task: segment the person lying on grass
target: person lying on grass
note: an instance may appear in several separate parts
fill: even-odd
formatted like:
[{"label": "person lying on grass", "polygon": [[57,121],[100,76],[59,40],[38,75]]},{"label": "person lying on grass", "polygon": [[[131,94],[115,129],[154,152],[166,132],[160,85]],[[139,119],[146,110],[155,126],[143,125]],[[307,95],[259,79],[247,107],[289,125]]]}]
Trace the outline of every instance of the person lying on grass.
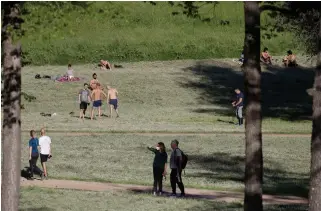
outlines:
[{"label": "person lying on grass", "polygon": [[265,47],[262,53],[261,54],[261,62],[265,63],[266,64],[272,64],[272,57],[269,53],[268,50],[269,49]]},{"label": "person lying on grass", "polygon": [[116,89],[109,86],[107,86],[108,91],[107,98],[107,102],[109,102],[110,108],[110,119],[112,116],[112,109],[114,108],[115,111],[117,115],[117,119],[119,117],[118,108],[118,91]]},{"label": "person lying on grass", "polygon": [[[100,119],[101,115],[101,110],[102,100],[101,95],[104,95],[107,99],[107,95],[101,90],[100,85],[98,82],[97,85],[95,89],[93,91],[91,95],[91,99],[93,100],[93,105],[91,113],[91,120],[93,120],[94,114],[94,109],[95,111],[98,107],[98,115]],[[107,102],[108,104],[108,101]]]},{"label": "person lying on grass", "polygon": [[[152,147],[147,147],[148,149],[149,150],[155,153],[155,155],[153,163],[153,176],[154,180],[153,187],[153,194],[155,195],[160,194],[158,195],[162,195],[163,191],[162,189],[162,185],[163,175],[165,178],[166,174],[167,164],[168,157],[165,146],[163,142],[159,142],[156,146],[156,148]],[[158,186],[158,190],[157,188]]]},{"label": "person lying on grass", "polygon": [[296,59],[296,57],[292,52],[290,49],[288,52],[287,50],[287,56],[284,57],[283,62],[284,66],[287,67],[293,67],[298,66]]},{"label": "person lying on grass", "polygon": [[108,70],[106,69],[112,70],[112,66],[108,61],[104,60],[100,60],[100,65],[99,65],[102,70]]}]

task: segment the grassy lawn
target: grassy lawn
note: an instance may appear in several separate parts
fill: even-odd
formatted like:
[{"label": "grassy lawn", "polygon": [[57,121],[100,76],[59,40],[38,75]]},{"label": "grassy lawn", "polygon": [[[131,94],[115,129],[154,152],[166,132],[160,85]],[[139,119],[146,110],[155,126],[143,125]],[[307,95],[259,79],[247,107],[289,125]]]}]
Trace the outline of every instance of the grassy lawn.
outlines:
[{"label": "grassy lawn", "polygon": [[[172,7],[166,2],[158,2],[156,6],[141,2],[90,2],[86,9],[72,7],[67,2],[53,13],[47,13],[54,8],[29,2],[24,6],[30,12],[23,15],[25,22],[22,26],[27,30],[22,39],[22,43],[27,61],[34,65],[75,63],[84,64],[102,59],[107,59],[113,62],[126,61],[134,61],[188,59],[221,58],[239,57],[244,43],[244,10],[242,2],[220,2],[214,9],[212,5],[202,5],[203,3],[196,3],[200,8],[200,14],[204,18],[212,18],[212,22],[204,22],[199,19],[189,18],[182,14],[173,16],[171,12],[182,12],[182,7]],[[289,48],[297,53],[300,48],[299,42],[296,42],[295,37],[289,32],[283,32],[270,39],[262,39],[262,48],[267,46],[273,55],[283,55]],[[261,16],[262,25],[275,22],[264,12]],[[229,21],[229,25],[222,25],[220,21]]]},{"label": "grassy lawn", "polygon": [[[67,131],[147,131],[196,132],[241,132],[245,130],[232,124],[236,119],[230,103],[234,95],[234,87],[243,87],[243,76],[237,64],[228,59],[211,61],[192,61],[188,60],[182,61],[154,62],[123,63],[125,68],[107,72],[96,69],[91,65],[75,66],[76,75],[87,79],[81,82],[65,83],[56,82],[46,79],[35,79],[34,76],[38,73],[42,75],[63,75],[66,70],[66,66],[48,66],[34,67],[30,66],[23,69],[22,88],[23,92],[36,97],[36,101],[28,102],[23,99],[23,103],[25,108],[22,112],[22,129],[26,131],[35,128],[46,126],[48,130]],[[306,94],[306,89],[312,87],[313,79],[313,71],[304,69],[284,70],[276,67],[272,69],[264,69],[262,83],[263,132],[294,133],[311,133],[311,122],[308,118],[311,113],[312,98]],[[120,94],[120,119],[111,119],[104,117],[100,120],[83,122],[77,118],[79,109],[77,94],[84,82],[89,82],[94,71],[98,73],[98,78],[105,87],[107,83],[117,88]],[[53,117],[42,117],[39,112],[50,113],[58,113]],[[107,113],[106,102],[103,106],[104,113]],[[73,115],[68,114],[75,111]]]},{"label": "grassy lawn", "polygon": [[[242,190],[243,186],[244,166],[244,137],[240,135],[218,135],[196,136],[160,136],[150,135],[108,134],[89,136],[69,136],[48,133],[53,142],[53,159],[48,163],[49,175],[53,178],[125,183],[152,185],[152,168],[153,154],[145,148],[162,140],[166,145],[170,154],[169,144],[172,139],[179,138],[181,147],[189,156],[189,162],[183,179],[187,188],[191,187],[224,190]],[[264,193],[306,196],[308,184],[308,175],[310,158],[309,147],[309,138],[290,138],[264,137]],[[27,148],[28,134],[24,133],[22,145],[22,167],[27,166]],[[169,187],[169,176],[164,184]]]},{"label": "grassy lawn", "polygon": [[[20,207],[19,211],[40,211],[44,210],[51,211],[80,211],[95,210],[99,211],[103,210],[114,211],[147,211],[151,210],[168,211],[175,210],[192,211],[196,210],[203,211],[243,211],[242,204],[236,203],[228,203],[207,201],[203,200],[181,199],[175,199],[155,197],[145,194],[134,194],[127,192],[93,192],[85,191],[63,190],[39,188],[22,188],[20,198]],[[307,210],[307,205],[266,205],[264,210],[275,211],[303,211]]]}]

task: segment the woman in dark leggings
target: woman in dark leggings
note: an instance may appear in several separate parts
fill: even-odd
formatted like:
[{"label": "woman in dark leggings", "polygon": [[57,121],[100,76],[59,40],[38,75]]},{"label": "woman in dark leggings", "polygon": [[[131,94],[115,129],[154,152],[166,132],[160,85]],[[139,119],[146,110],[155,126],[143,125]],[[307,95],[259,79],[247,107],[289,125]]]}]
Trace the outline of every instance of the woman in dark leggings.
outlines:
[{"label": "woman in dark leggings", "polygon": [[[167,175],[166,174],[167,162],[167,158],[168,156],[166,152],[165,146],[163,142],[159,142],[156,147],[157,148],[149,147],[148,148],[149,150],[155,153],[155,155],[153,165],[153,173],[154,179],[153,190],[153,194],[157,196],[157,192],[160,195],[162,195],[162,182],[163,176]],[[158,185],[158,189],[157,191],[157,187]]]}]

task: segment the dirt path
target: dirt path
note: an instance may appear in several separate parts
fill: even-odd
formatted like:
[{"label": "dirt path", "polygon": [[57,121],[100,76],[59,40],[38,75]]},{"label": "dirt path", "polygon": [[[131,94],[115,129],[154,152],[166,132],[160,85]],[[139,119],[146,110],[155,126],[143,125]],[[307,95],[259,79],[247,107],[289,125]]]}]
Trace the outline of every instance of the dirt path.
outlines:
[{"label": "dirt path", "polygon": [[[81,181],[65,180],[46,180],[42,181],[38,180],[34,180],[32,181],[21,178],[21,186],[26,187],[35,186],[47,188],[68,189],[80,190],[93,191],[129,191],[135,193],[148,193],[151,191],[151,187],[139,185],[119,184],[108,183],[90,182]],[[202,199],[222,201],[228,202],[243,201],[243,193],[222,191],[205,190],[201,189],[187,188],[186,189],[187,198]],[[263,195],[263,199],[265,204],[307,204],[307,199],[299,197],[291,196],[267,195]]]},{"label": "dirt path", "polygon": [[[62,134],[66,136],[96,136],[110,134],[128,134],[139,135],[150,136],[154,135],[161,136],[196,136],[194,135],[201,136],[223,135],[233,135],[235,136],[244,135],[244,132],[168,132],[158,131],[160,132],[154,131],[148,132],[122,131],[113,131],[107,132],[109,131],[99,132],[83,132],[69,131],[71,132],[63,131],[48,131],[48,133],[53,133],[53,134],[57,133]],[[311,134],[301,134],[279,133],[263,133],[263,138],[264,136],[275,137],[311,137]],[[28,131],[24,131],[22,132],[26,132]]]}]

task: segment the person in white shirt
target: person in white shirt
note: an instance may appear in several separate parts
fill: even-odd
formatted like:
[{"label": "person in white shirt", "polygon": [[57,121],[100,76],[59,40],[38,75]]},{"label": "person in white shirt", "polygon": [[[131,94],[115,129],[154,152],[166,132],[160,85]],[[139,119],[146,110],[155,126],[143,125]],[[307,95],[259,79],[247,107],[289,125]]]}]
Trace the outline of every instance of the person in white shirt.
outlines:
[{"label": "person in white shirt", "polygon": [[47,160],[51,158],[51,141],[50,137],[45,135],[45,130],[43,127],[41,130],[41,137],[39,138],[40,154],[40,158],[43,169],[44,175],[44,176],[47,180],[48,176],[46,166],[46,164]]}]

